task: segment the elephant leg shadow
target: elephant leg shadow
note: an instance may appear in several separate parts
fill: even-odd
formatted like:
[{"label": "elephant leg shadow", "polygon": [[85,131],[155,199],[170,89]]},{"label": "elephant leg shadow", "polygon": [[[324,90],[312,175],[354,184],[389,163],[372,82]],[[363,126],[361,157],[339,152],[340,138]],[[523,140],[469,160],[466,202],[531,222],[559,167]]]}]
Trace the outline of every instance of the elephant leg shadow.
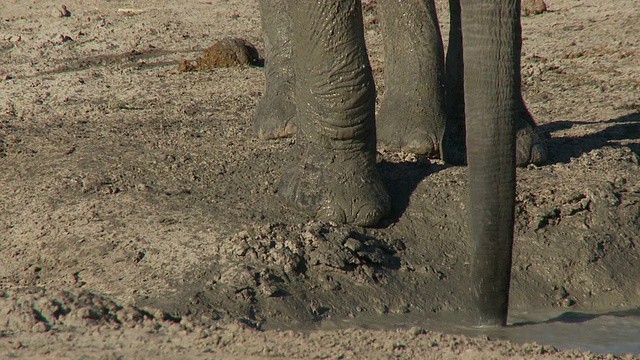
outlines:
[{"label": "elephant leg shadow", "polygon": [[[549,149],[548,164],[570,163],[573,159],[577,158],[594,150],[603,148],[608,146],[613,147],[627,147],[639,157],[640,155],[640,111],[635,111],[628,114],[618,117],[606,120],[602,120],[600,124],[605,126],[600,130],[596,132],[588,132],[586,129],[593,127],[594,122],[577,120],[556,121],[540,125],[540,131],[546,139],[545,140]],[[559,136],[552,133],[562,131],[566,131],[575,127],[584,127],[583,135]]]},{"label": "elephant leg shadow", "polygon": [[443,165],[431,162],[425,157],[420,157],[414,162],[407,161],[401,162],[396,162],[384,160],[378,163],[378,168],[383,182],[391,198],[391,210],[388,217],[383,220],[380,225],[382,227],[388,226],[389,224],[397,221],[404,213],[409,205],[411,196],[416,189],[419,183],[430,175],[438,172],[451,166],[449,165]]}]

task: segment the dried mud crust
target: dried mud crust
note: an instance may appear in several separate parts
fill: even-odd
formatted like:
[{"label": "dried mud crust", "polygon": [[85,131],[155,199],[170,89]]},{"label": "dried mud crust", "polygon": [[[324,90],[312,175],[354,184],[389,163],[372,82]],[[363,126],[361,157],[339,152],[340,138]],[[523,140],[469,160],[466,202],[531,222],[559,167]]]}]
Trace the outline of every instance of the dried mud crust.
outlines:
[{"label": "dried mud crust", "polygon": [[[59,3],[26,4],[17,0],[3,3],[0,37],[0,163],[0,357],[92,357],[96,349],[118,356],[137,358],[183,356],[187,358],[290,357],[428,358],[454,356],[481,357],[593,356],[586,354],[461,337],[420,330],[375,332],[358,330],[304,334],[284,331],[257,332],[246,327],[306,326],[316,320],[366,319],[369,314],[419,316],[465,310],[468,269],[465,168],[449,166],[408,153],[380,152],[379,169],[392,198],[392,215],[377,228],[365,229],[317,222],[277,202],[277,184],[292,157],[295,139],[259,140],[252,135],[251,124],[264,79],[260,67],[218,68],[211,71],[177,73],[176,66],[183,58],[193,58],[217,40],[233,36],[261,45],[257,4],[244,1],[179,3],[149,1],[142,11],[119,13],[119,3],[66,2],[70,17],[58,17]],[[523,18],[523,87],[525,98],[548,143],[548,163],[518,170],[517,224],[511,304],[514,312],[535,308],[552,308],[575,312],[628,308],[639,304],[640,236],[639,140],[640,126],[638,19],[630,1],[554,1],[542,15]],[[381,38],[375,19],[375,2],[368,2],[366,35],[379,93],[383,93]],[[437,1],[446,39],[446,1]]]},{"label": "dried mud crust", "polygon": [[547,6],[544,0],[523,0],[521,3],[521,12],[523,16],[538,15],[543,13],[547,11]]}]

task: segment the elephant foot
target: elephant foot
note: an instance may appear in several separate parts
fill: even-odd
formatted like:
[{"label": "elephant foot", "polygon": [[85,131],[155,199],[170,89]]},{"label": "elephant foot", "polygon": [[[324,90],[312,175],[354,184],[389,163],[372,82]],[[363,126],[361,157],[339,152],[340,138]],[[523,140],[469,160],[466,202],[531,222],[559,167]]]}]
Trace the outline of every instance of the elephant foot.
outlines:
[{"label": "elephant foot", "polygon": [[[516,167],[524,167],[530,164],[541,165],[546,159],[547,150],[543,140],[538,133],[532,117],[527,111],[523,111],[523,115],[516,120]],[[459,122],[452,122],[453,125],[445,131],[442,147],[442,159],[449,164],[458,165],[466,165],[466,159],[465,128]]]},{"label": "elephant foot", "polygon": [[535,128],[527,124],[528,125],[516,130],[516,166],[523,167],[530,164],[539,165],[543,163],[546,159],[547,152],[545,144]]},{"label": "elephant foot", "polygon": [[277,92],[277,95],[271,95],[267,91],[257,107],[254,115],[253,126],[253,132],[261,139],[273,139],[294,136],[297,130],[293,120],[296,113],[296,108],[290,96],[286,96],[286,92]]},{"label": "elephant foot", "polygon": [[[306,161],[290,170],[282,176],[278,189],[278,195],[284,203],[323,221],[352,224],[360,226],[372,226],[389,213],[390,209],[390,199],[375,168],[375,161],[367,160],[366,156],[357,154],[336,154],[337,150],[332,153],[325,151],[312,152],[315,156],[308,156]],[[321,153],[328,153],[329,158],[323,158]]]},{"label": "elephant foot", "polygon": [[382,101],[376,122],[377,142],[378,146],[392,151],[404,151],[433,157],[437,157],[440,153],[440,145],[443,136],[445,119],[442,112],[432,110],[424,106],[424,100],[419,99],[411,99],[401,96],[387,95]]}]

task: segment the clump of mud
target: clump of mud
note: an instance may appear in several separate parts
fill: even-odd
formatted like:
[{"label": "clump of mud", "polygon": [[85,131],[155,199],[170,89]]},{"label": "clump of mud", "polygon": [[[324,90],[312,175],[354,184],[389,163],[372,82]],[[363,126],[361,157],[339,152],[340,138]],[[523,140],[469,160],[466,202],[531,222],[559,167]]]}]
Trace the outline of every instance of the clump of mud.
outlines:
[{"label": "clump of mud", "polygon": [[223,67],[248,66],[252,65],[257,66],[260,62],[259,54],[254,45],[244,39],[234,38],[224,38],[205,50],[203,56],[193,61],[188,60],[184,60],[179,63],[178,68],[178,72],[193,71],[200,71]]},{"label": "clump of mud", "polygon": [[139,309],[128,306],[121,306],[113,301],[88,291],[74,292],[53,290],[49,291],[41,289],[21,293],[11,297],[0,297],[0,312],[4,320],[0,320],[0,337],[9,336],[22,331],[45,332],[53,329],[60,330],[68,327],[79,326],[86,321],[95,325],[106,325],[119,326],[129,321],[140,322],[146,317],[152,319],[154,316]]},{"label": "clump of mud", "polygon": [[523,16],[539,15],[547,11],[547,7],[546,3],[542,0],[522,0],[521,5],[521,12]]}]

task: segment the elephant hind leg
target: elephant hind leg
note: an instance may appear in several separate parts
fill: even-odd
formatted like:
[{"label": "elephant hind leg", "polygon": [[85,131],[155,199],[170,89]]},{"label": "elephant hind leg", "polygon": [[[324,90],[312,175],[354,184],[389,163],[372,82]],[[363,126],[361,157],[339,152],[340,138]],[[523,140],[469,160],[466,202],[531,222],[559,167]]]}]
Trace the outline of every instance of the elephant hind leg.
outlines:
[{"label": "elephant hind leg", "polygon": [[432,126],[426,119],[430,119],[434,116],[422,106],[418,104],[419,100],[415,101],[406,98],[393,96],[386,96],[383,101],[378,117],[378,144],[380,148],[393,151],[404,151],[424,155],[428,157],[433,158],[440,156],[440,145],[443,135],[443,128],[439,126]]},{"label": "elephant hind leg", "polygon": [[539,165],[546,161],[547,155],[546,147],[544,141],[538,133],[535,122],[524,104],[524,101],[521,100],[521,109],[519,118],[515,121],[516,133],[516,166],[523,167],[529,164]]},{"label": "elephant hind leg", "polygon": [[[515,163],[517,167],[524,167],[530,164],[541,165],[547,160],[547,151],[545,143],[543,139],[539,134],[533,118],[522,101],[520,112],[515,120],[516,138],[515,146],[516,148],[516,161]],[[443,141],[441,154],[444,161],[451,164],[460,165],[466,164],[466,151],[465,140],[464,115],[461,115],[463,119],[459,121],[459,125],[450,127],[446,131]]]},{"label": "elephant hind leg", "polygon": [[294,94],[295,78],[292,60],[291,31],[291,22],[286,3],[282,0],[260,0],[261,19],[263,24],[265,47],[265,93],[256,109],[253,121],[253,131],[259,138],[268,139],[286,137],[294,135],[296,131],[294,121],[296,110],[293,98]]},{"label": "elephant hind leg", "polygon": [[[446,95],[448,121],[443,143],[443,161],[454,164],[466,164],[466,143],[464,85],[463,48],[460,0],[450,0],[450,17],[451,23],[446,60]],[[537,126],[522,97],[519,85],[516,90],[518,98],[517,106],[519,109],[514,120],[516,135],[516,166],[523,167],[529,164],[541,165],[546,159],[547,153],[544,141],[537,132]]]},{"label": "elephant hind leg", "polygon": [[378,145],[391,150],[402,150],[426,155],[430,157],[439,156],[446,118],[444,106],[444,52],[433,0],[413,0],[411,1],[381,1],[379,5],[382,16],[382,32],[384,39],[384,49],[385,89],[377,119]]},{"label": "elephant hind leg", "polygon": [[290,85],[285,82],[280,82],[274,79],[269,79],[267,84],[265,94],[258,105],[255,112],[253,122],[253,133],[261,139],[272,139],[288,137],[295,135],[297,129],[295,125],[295,120],[296,108],[292,99],[292,90]]}]

